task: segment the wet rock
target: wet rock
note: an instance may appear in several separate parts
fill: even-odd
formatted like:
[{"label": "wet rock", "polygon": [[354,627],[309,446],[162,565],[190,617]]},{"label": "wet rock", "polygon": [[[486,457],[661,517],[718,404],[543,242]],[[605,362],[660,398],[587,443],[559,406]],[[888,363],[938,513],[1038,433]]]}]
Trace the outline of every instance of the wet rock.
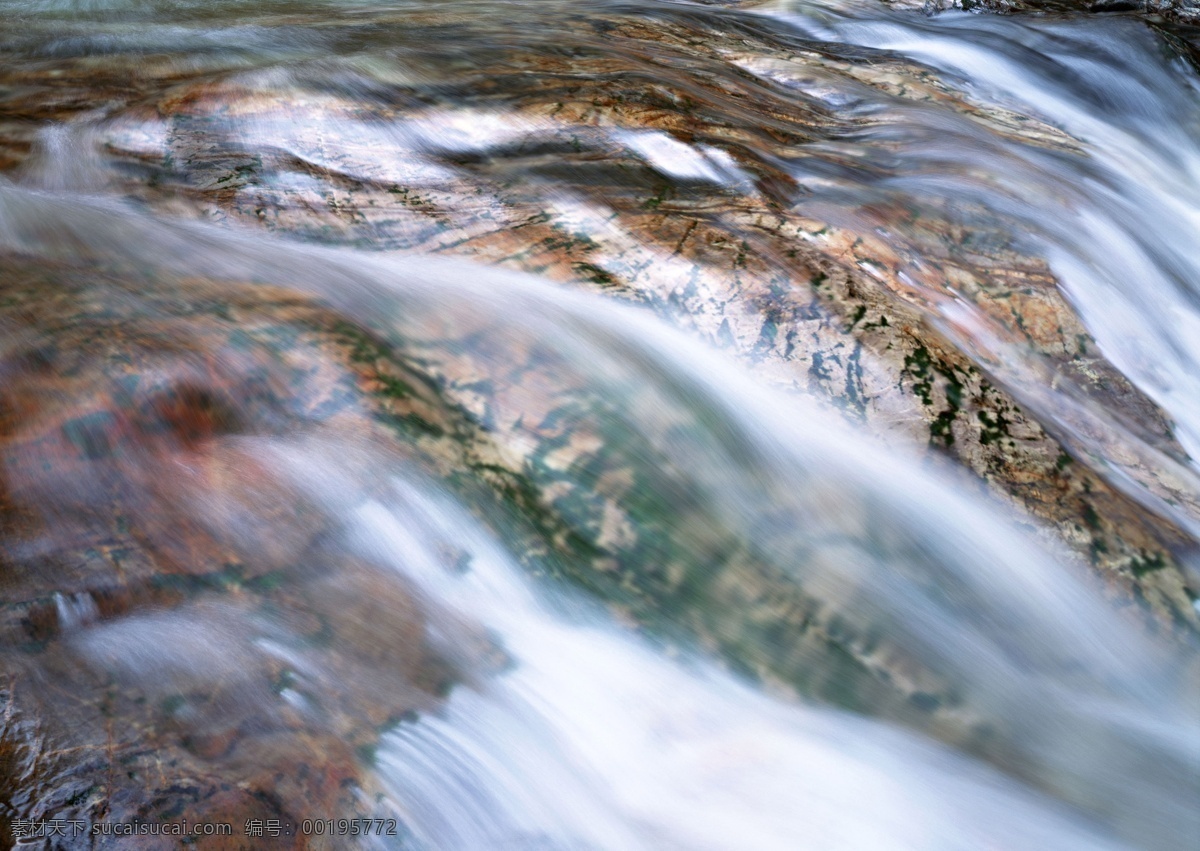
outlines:
[{"label": "wet rock", "polygon": [[154,304],[126,289],[95,298],[110,280],[8,259],[3,264],[4,320],[22,327],[4,354],[3,510],[1,663],[9,679],[3,696],[5,760],[0,806],[10,843],[20,824],[58,818],[66,831],[97,836],[95,847],[177,848],[178,837],[112,833],[132,824],[229,823],[230,836],[199,836],[197,848],[246,848],[245,822],[275,820],[289,830],[254,847],[327,847],[332,840],[300,836],[301,821],[371,815],[369,756],[380,733],[407,713],[432,707],[454,673],[425,646],[424,614],[400,578],[322,547],[322,538],[336,531],[328,516],[267,464],[258,440],[338,424],[339,434],[375,429],[348,372],[325,384],[330,365],[310,326],[332,321],[294,296],[251,307],[227,299],[214,316],[202,297],[183,303],[178,289]]},{"label": "wet rock", "polygon": [[1175,21],[1190,23],[1200,20],[1200,6],[1188,0],[1084,0],[1080,3],[1073,0],[959,0],[925,0],[921,3],[910,0],[885,0],[890,6],[932,14],[951,9],[974,12],[991,12],[1007,14],[1073,14],[1082,12],[1095,13],[1136,13],[1158,19],[1166,18]]},{"label": "wet rock", "polygon": [[[98,132],[111,159],[110,185],[166,212],[182,212],[332,244],[452,254],[520,269],[643,304],[738,352],[773,382],[822,395],[849,417],[891,438],[957,460],[1013,506],[1049,526],[1109,581],[1114,596],[1146,602],[1169,629],[1193,630],[1198,622],[1174,555],[1190,547],[1187,533],[1144,513],[1068,440],[1069,426],[1033,409],[1014,377],[999,370],[998,344],[1032,349],[1047,382],[1074,384],[1085,403],[1132,426],[1136,441],[1108,457],[1134,455],[1124,474],[1193,518],[1198,510],[1165,417],[1101,356],[1043,262],[1020,253],[999,226],[963,228],[949,212],[863,208],[853,229],[809,216],[799,189],[773,164],[863,123],[849,108],[865,91],[892,96],[898,104],[947,105],[997,133],[1068,154],[1080,143],[1036,120],[973,105],[924,68],[887,55],[863,57],[840,45],[780,44],[749,17],[724,17],[721,30],[697,15],[659,11],[653,25],[635,16],[592,16],[518,32],[503,46],[456,17],[381,18],[380,25],[408,22],[411,50],[427,76],[422,82],[398,81],[386,57],[342,63],[342,72],[369,96],[337,94],[301,74],[282,92],[266,70],[162,83],[165,92],[111,113]],[[479,389],[484,367],[460,362],[444,366],[438,376],[454,403],[510,438],[488,444],[530,448],[545,438],[529,429],[551,412],[526,407],[537,397],[519,387]],[[942,304],[967,298],[987,325],[976,339],[949,339],[935,327]],[[468,69],[449,71],[421,31],[475,45],[490,59]],[[520,448],[488,460],[511,476],[528,476],[528,451]],[[666,145],[674,168],[692,156],[690,178],[674,174],[653,154]],[[697,70],[706,64],[732,71],[719,87]],[[547,184],[571,186],[572,198],[543,192]],[[383,391],[391,379],[377,374],[370,388]],[[611,498],[598,514],[620,516]]]}]

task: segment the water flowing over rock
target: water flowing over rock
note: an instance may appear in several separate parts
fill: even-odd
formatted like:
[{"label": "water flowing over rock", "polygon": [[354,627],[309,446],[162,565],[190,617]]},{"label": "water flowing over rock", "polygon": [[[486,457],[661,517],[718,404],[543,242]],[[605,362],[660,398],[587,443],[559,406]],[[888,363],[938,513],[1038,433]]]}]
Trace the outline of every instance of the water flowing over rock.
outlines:
[{"label": "water flowing over rock", "polygon": [[[1193,254],[1200,93],[1183,24],[1161,33],[1130,17],[917,16],[866,4],[159,2],[21,0],[0,27],[0,553],[5,686],[0,830],[54,817],[94,827],[152,820],[231,821],[238,836],[198,839],[200,847],[237,847],[248,819],[292,825],[253,847],[340,847],[351,838],[298,834],[304,820],[391,819],[402,827],[388,847],[733,847],[740,818],[756,847],[1033,847],[1184,847],[1196,824],[1200,497]],[[785,815],[769,779],[822,786],[771,751],[831,767],[826,824]],[[909,831],[894,827],[907,776],[926,794]],[[855,789],[868,781],[883,790],[853,832]],[[651,805],[622,789],[644,770]]]}]

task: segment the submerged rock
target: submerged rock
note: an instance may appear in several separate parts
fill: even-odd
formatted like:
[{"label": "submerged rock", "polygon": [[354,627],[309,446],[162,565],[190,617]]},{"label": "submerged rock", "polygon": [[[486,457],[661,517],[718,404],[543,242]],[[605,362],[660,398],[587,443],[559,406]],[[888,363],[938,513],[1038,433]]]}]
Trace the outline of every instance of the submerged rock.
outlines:
[{"label": "submerged rock", "polygon": [[435,705],[453,669],[426,645],[424,616],[401,579],[321,544],[335,530],[325,514],[261,458],[266,436],[335,430],[341,436],[375,428],[360,406],[352,378],[330,371],[328,315],[286,294],[241,304],[235,298],[213,303],[181,281],[166,297],[122,288],[96,271],[6,257],[3,261],[3,327],[11,329],[0,369],[4,372],[0,566],[3,571],[4,740],[13,753],[0,790],[7,842],[22,838],[18,824],[58,819],[99,847],[177,847],[175,838],[104,833],[131,823],[229,823],[234,837],[201,837],[197,847],[242,847],[246,820],[288,825],[287,834],[263,836],[261,847],[309,846],[299,827],[303,820],[375,816],[363,768],[380,732],[406,714]]},{"label": "submerged rock", "polygon": [[[571,18],[517,23],[504,38],[451,12],[377,13],[373,25],[403,29],[405,37],[282,70],[235,67],[180,77],[176,62],[141,70],[138,93],[72,132],[74,148],[103,153],[89,179],[164,212],[195,215],[328,244],[458,255],[534,273],[645,304],[738,353],[774,382],[814,392],[877,432],[959,462],[1005,500],[1050,527],[1106,577],[1117,595],[1145,600],[1171,627],[1194,631],[1198,621],[1175,560],[1189,534],[1147,514],[1103,479],[1113,458],[1134,455],[1119,475],[1196,518],[1195,478],[1172,459],[1183,457],[1161,412],[1103,359],[1042,260],[1023,255],[996,223],[958,224],[951,212],[863,207],[854,230],[812,215],[783,162],[821,162],[822,148],[874,120],[858,113],[868,97],[956,110],[993,133],[1071,156],[1080,143],[1033,118],[979,108],[924,68],[889,55],[783,38],[747,14],[711,19],[697,12],[653,7],[650,16],[594,11]],[[1018,376],[1002,366],[1012,348],[1027,352],[1035,380],[1075,386],[1083,404],[1117,421],[1086,420],[1116,446],[1097,468],[1054,411],[1030,411]],[[976,307],[980,332],[972,339],[948,339],[938,310],[957,298]],[[488,424],[522,447],[538,444],[517,404],[505,421]],[[442,376],[453,399],[481,417],[486,409],[472,381]],[[53,91],[93,86],[94,59],[77,83],[56,63]],[[322,20],[321,37],[333,45],[359,31],[357,21],[340,26]],[[23,104],[51,100],[20,65]],[[476,60],[456,67],[449,55],[469,48]],[[529,462],[516,456],[511,474],[525,476]]]}]

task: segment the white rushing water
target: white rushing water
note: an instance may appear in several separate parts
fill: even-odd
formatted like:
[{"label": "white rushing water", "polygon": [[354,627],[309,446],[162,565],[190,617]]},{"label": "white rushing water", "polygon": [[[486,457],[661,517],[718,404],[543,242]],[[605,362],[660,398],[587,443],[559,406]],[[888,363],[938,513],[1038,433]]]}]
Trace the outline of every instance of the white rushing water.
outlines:
[{"label": "white rushing water", "polygon": [[[443,711],[386,737],[379,767],[424,848],[815,849],[1116,848],[1055,806],[1001,776],[927,742],[855,716],[774,701],[699,659],[668,659],[650,643],[614,631],[592,607],[560,601],[555,607],[540,601],[505,554],[453,506],[399,481],[393,504],[367,503],[355,511],[354,534],[365,551],[394,565],[442,604],[489,628],[513,657],[513,669],[474,688],[458,689]],[[474,557],[467,573],[447,574],[418,530],[430,530],[469,548]]]},{"label": "white rushing water", "polygon": [[[417,848],[646,849],[811,848],[816,849],[1125,848],[1052,800],[930,741],[860,717],[771,698],[701,657],[664,655],[661,646],[616,627],[603,608],[561,589],[532,585],[501,544],[448,495],[410,474],[393,477],[390,495],[356,496],[355,475],[313,446],[272,449],[282,464],[345,516],[347,541],[359,555],[396,570],[417,589],[432,613],[429,630],[449,648],[463,644],[463,629],[483,629],[508,657],[504,670],[456,688],[445,707],[386,735],[377,756],[378,771]],[[1073,619],[1091,604],[1085,591],[1065,586],[1059,616]],[[469,554],[468,567],[448,567],[442,555],[448,545]],[[1004,539],[1013,533],[992,522],[990,531]]]},{"label": "white rushing water", "polygon": [[[421,801],[413,823],[433,818],[425,834],[432,847],[474,847],[519,839],[537,822],[555,847],[786,848],[800,836],[809,847],[979,847],[986,839],[997,847],[1101,847],[1101,840],[1042,811],[1014,818],[1014,794],[926,745],[851,718],[776,704],[699,665],[689,669],[652,656],[646,646],[551,620],[511,584],[494,549],[478,568],[483,576],[452,579],[438,593],[498,633],[517,667],[492,690],[456,694],[443,717],[397,734],[391,766],[405,778],[398,801]],[[930,594],[860,550],[794,569],[809,586],[839,590],[862,582],[861,610],[887,613],[917,654],[950,665],[958,682],[1015,727],[1043,775],[1083,785],[1137,822],[1141,841],[1171,841],[1193,830],[1191,773],[1198,757],[1195,719],[1158,683],[1153,652],[1122,627],[1087,590],[1069,579],[1000,516],[917,470],[916,462],[884,453],[811,410],[797,410],[759,389],[733,367],[647,319],[521,281],[492,276],[481,282],[425,266],[418,274],[444,304],[450,288],[465,289],[473,309],[488,311],[488,300],[526,304],[520,312],[537,334],[539,313],[570,340],[600,339],[637,363],[702,384],[737,437],[763,452],[762,466],[745,471],[721,455],[673,456],[749,535],[757,525],[753,487],[762,488],[813,535],[851,535],[837,506],[817,505],[823,482],[837,481],[840,490],[881,501],[883,522],[921,543],[910,569],[941,584]],[[1081,663],[1094,683],[1120,683],[1117,699],[1073,693],[1037,670],[1062,652]],[[418,552],[401,521],[376,505],[360,517],[397,554]],[[457,802],[480,797],[501,813],[469,820]],[[1046,657],[1026,645],[1014,656],[1007,644],[1016,626]],[[551,825],[523,808],[530,795],[541,809],[553,800]],[[977,609],[944,598],[946,589],[963,586]],[[813,491],[786,495],[789,482],[808,480]],[[613,356],[609,349],[571,358],[593,363]],[[429,768],[438,785],[428,790],[429,774],[404,768],[415,763]],[[750,755],[725,756],[743,736]],[[578,812],[584,823],[559,824],[566,812]],[[625,837],[605,833],[620,823],[633,832]],[[591,779],[558,782],[564,772]]]}]

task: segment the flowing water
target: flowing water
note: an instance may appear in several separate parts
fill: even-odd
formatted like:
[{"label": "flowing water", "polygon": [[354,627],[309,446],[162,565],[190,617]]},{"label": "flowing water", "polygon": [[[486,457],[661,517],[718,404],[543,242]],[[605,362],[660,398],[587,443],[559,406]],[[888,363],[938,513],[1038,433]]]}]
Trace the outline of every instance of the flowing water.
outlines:
[{"label": "flowing water", "polygon": [[[1200,837],[1200,739],[1192,553],[1200,533],[1199,307],[1200,79],[1179,48],[1133,17],[1014,18],[946,13],[931,19],[864,3],[780,3],[743,8],[679,3],[15,0],[0,28],[0,269],[5,627],[4,829],[14,841],[17,819],[80,819],[90,826],[179,816],[161,801],[186,800],[191,820],[261,818],[395,818],[396,834],[333,842],[414,849],[564,848],[1187,848]],[[796,285],[770,277],[796,257],[789,245],[850,259],[1041,422],[1079,468],[1170,539],[1179,609],[1169,629],[1127,604],[1049,526],[909,438],[914,417],[888,386],[831,406],[746,341],[792,334],[755,286],[786,302]],[[1012,270],[1040,279],[1080,320],[1041,336],[992,307],[1032,296]],[[1008,277],[960,272],[980,257],[1003,257]],[[855,351],[858,376],[886,369],[886,354]],[[694,228],[721,233],[688,254]]]}]

